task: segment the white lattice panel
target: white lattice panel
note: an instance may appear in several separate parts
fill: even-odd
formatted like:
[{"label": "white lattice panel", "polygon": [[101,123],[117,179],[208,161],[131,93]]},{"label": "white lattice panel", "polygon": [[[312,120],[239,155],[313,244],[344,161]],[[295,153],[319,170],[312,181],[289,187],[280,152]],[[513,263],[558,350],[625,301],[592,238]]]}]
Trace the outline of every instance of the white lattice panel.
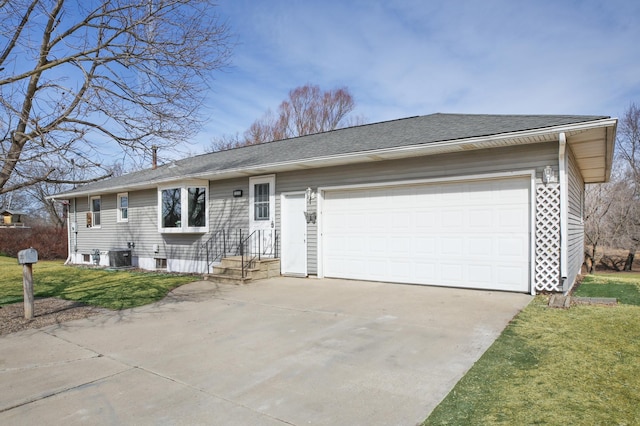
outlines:
[{"label": "white lattice panel", "polygon": [[535,275],[536,291],[561,291],[560,284],[560,188],[558,184],[538,185],[536,192],[536,208]]}]

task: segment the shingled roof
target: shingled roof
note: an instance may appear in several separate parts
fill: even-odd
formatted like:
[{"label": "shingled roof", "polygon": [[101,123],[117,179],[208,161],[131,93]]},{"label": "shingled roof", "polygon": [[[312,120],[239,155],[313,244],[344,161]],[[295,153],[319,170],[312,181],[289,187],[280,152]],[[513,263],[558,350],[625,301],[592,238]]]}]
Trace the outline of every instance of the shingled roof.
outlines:
[{"label": "shingled roof", "polygon": [[325,167],[331,165],[370,161],[374,156],[378,159],[403,157],[397,152],[405,152],[407,156],[449,152],[443,148],[468,143],[467,149],[479,149],[498,145],[488,145],[484,142],[500,139],[530,143],[546,141],[537,130],[569,129],[576,125],[610,119],[605,116],[558,115],[483,115],[438,113],[352,127],[316,134],[200,155],[180,160],[151,169],[136,172],[85,185],[71,191],[56,195],[55,198],[147,188],[160,184],[178,180],[199,178],[212,180],[298,169],[302,167]]}]

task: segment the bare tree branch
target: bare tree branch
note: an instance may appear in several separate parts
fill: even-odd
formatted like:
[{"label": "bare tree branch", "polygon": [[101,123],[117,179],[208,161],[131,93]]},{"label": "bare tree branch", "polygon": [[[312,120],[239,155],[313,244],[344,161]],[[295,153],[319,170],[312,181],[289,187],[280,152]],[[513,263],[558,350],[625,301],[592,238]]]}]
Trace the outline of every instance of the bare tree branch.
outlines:
[{"label": "bare tree branch", "polygon": [[277,116],[270,109],[246,130],[243,138],[224,136],[212,142],[211,149],[215,151],[241,146],[250,145],[317,133],[333,130],[351,125],[363,124],[364,120],[359,117],[352,118],[348,115],[355,109],[355,100],[347,88],[340,88],[322,92],[319,86],[307,84],[290,91],[287,99],[280,104]]},{"label": "bare tree branch", "polygon": [[[167,150],[198,130],[202,120],[198,112],[206,95],[212,72],[228,65],[232,43],[228,26],[217,17],[213,0],[169,0],[157,1],[121,0],[102,0],[87,2],[80,0],[13,0],[0,3],[0,66],[12,63],[12,70],[3,70],[0,82],[0,194],[45,181],[50,177],[44,168],[29,168],[29,161],[40,161],[57,170],[66,169],[72,159],[89,166],[101,163],[100,152],[119,152],[132,156],[146,153],[151,143]],[[34,169],[43,174],[36,177]],[[103,175],[97,169],[95,175]]]},{"label": "bare tree branch", "polygon": [[[589,186],[586,191],[585,208],[585,253],[593,266],[602,259],[607,261],[609,267],[631,270],[640,239],[640,108],[632,103],[619,121],[613,175],[609,183]],[[627,255],[623,258],[618,255],[614,255],[612,251],[626,251]]]}]

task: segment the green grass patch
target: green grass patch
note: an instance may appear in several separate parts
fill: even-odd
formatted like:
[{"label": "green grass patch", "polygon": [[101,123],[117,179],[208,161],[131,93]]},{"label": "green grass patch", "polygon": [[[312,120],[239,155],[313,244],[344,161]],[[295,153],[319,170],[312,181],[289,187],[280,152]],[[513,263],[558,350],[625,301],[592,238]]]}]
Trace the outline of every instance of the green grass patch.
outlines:
[{"label": "green grass patch", "polygon": [[[192,276],[126,271],[113,271],[72,266],[65,266],[62,261],[41,261],[33,265],[34,293],[35,297],[54,297],[81,302],[91,305],[113,309],[125,309],[145,305],[162,299],[171,290],[183,284],[198,280]],[[22,267],[15,258],[0,256],[0,305],[23,301]]]},{"label": "green grass patch", "polygon": [[586,297],[610,297],[618,299],[618,303],[640,306],[640,274],[636,273],[620,273],[616,274],[607,274],[589,275],[585,277],[580,285],[574,293],[575,296]]},{"label": "green grass patch", "polygon": [[561,424],[584,425],[607,424],[626,425],[637,424],[640,417],[640,363],[637,358],[640,351],[640,306],[620,305],[615,307],[593,306],[574,306],[567,310],[547,308],[548,297],[538,295],[508,326],[496,341],[425,421],[424,425],[478,425],[499,424],[554,425]]}]

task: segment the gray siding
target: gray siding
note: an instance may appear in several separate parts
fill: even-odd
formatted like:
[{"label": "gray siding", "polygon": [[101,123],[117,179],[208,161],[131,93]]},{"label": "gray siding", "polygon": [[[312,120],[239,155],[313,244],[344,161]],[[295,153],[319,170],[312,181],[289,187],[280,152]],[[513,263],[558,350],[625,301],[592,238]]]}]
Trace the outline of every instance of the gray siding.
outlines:
[{"label": "gray siding", "polygon": [[578,274],[580,274],[582,265],[584,261],[584,224],[583,220],[584,200],[584,183],[579,170],[574,156],[570,148],[567,145],[567,178],[568,190],[567,199],[568,203],[567,210],[568,215],[567,234],[567,280],[564,284],[563,291],[568,291],[573,285]]},{"label": "gray siding", "polygon": [[[78,227],[77,240],[77,248],[72,246],[72,252],[90,254],[96,249],[104,251],[116,248],[127,248],[128,241],[134,243],[135,247],[132,251],[133,257],[178,259],[179,260],[206,260],[206,255],[202,247],[216,229],[235,229],[239,227],[248,228],[248,179],[235,179],[219,182],[209,182],[209,232],[193,234],[162,234],[158,232],[157,189],[152,189],[129,192],[128,222],[116,222],[116,210],[117,194],[110,194],[101,196],[101,228],[86,228],[86,214],[89,210],[88,198],[84,197],[76,199],[77,211],[75,218]],[[232,198],[233,189],[243,189],[243,198]],[[153,247],[156,243],[160,251],[154,252]]]},{"label": "gray siding", "polygon": [[[498,172],[505,172],[536,169],[538,177],[546,165],[557,164],[557,142],[524,146],[463,152],[433,156],[327,168],[303,170],[278,174],[276,182],[277,192],[301,191],[310,186],[314,191],[319,187],[388,182],[417,179],[450,177]],[[317,274],[317,225],[309,224],[308,229],[308,274]]]},{"label": "gray siding", "polygon": [[[209,234],[159,234],[157,219],[157,189],[129,192],[129,223],[116,223],[116,193],[102,196],[102,225],[100,229],[86,229],[85,214],[88,210],[88,202],[86,197],[76,199],[78,208],[77,218],[78,228],[78,253],[90,254],[93,249],[125,248],[128,242],[135,243],[134,256],[151,258],[155,257],[186,260],[206,260],[202,246],[217,229],[247,229],[249,224],[249,176],[221,181],[211,181],[209,185]],[[383,184],[396,181],[437,178],[535,169],[539,177],[545,165],[557,164],[557,143],[544,143],[523,146],[459,152],[425,157],[366,163],[354,165],[301,170],[276,174],[276,228],[280,233],[280,198],[282,193],[303,191],[310,186],[315,192],[320,187],[377,183]],[[308,274],[317,274],[317,224],[308,224]],[[243,192],[242,198],[233,198],[232,191],[240,188]],[[307,207],[312,213],[317,207],[317,200]],[[159,244],[159,253],[153,253],[153,244]]]}]

